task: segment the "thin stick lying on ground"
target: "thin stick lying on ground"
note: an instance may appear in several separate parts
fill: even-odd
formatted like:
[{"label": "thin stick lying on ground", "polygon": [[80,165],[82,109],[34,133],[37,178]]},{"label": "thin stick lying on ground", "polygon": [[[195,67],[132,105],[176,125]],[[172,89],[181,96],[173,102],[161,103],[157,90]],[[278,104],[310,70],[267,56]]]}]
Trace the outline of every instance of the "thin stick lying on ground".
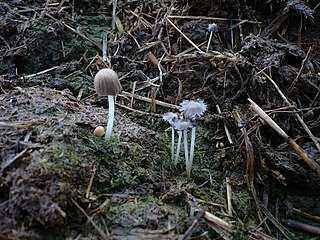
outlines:
[{"label": "thin stick lying on ground", "polygon": [[215,230],[223,239],[228,240],[232,239],[233,228],[231,224],[217,217],[209,212],[205,211],[203,217],[209,226]]},{"label": "thin stick lying on ground", "polygon": [[[228,140],[230,144],[233,144],[233,142],[231,138],[230,133],[228,129],[225,120],[224,123],[224,129],[227,136]],[[221,114],[222,113],[220,108],[218,104],[217,103],[216,107],[219,114]]]},{"label": "thin stick lying on ground", "polygon": [[197,48],[197,51],[202,52],[203,52],[197,45],[193,43],[193,41],[188,38],[173,22],[168,18],[167,19],[167,20],[175,29],[176,30],[192,45],[196,50]]},{"label": "thin stick lying on ground", "polygon": [[[225,18],[208,17],[206,16],[182,16],[172,15],[168,15],[167,18],[174,19],[187,19],[204,20],[221,21],[228,21],[233,20],[231,21],[236,21],[240,22],[244,20],[237,19]],[[263,22],[255,21],[246,20],[247,23],[261,24]]]},{"label": "thin stick lying on ground", "polygon": [[256,103],[249,98],[248,100],[251,104],[251,107],[253,111],[257,114],[275,131],[282,137],[287,141],[294,150],[308,165],[312,170],[316,172],[319,177],[320,175],[320,167],[314,160],[310,159],[306,153],[302,150],[300,146],[289,137],[279,126],[279,125],[272,120]]},{"label": "thin stick lying on ground", "polygon": [[294,208],[292,208],[292,213],[298,215],[312,220],[320,223],[320,216],[315,216],[305,212],[302,212],[301,210]]},{"label": "thin stick lying on ground", "polygon": [[25,154],[29,149],[27,148],[23,150],[18,154],[12,158],[7,160],[3,160],[3,161],[0,166],[0,177],[2,177],[3,173],[4,170],[15,161],[19,158],[25,155]]},{"label": "thin stick lying on ground", "polygon": [[55,67],[52,67],[48,69],[41,71],[37,73],[32,74],[23,76],[24,77],[20,77],[20,79],[27,79],[41,75],[49,72],[54,70],[58,68],[58,66],[53,66]]},{"label": "thin stick lying on ground", "polygon": [[181,236],[181,240],[186,240],[191,238],[193,232],[196,230],[200,223],[200,220],[203,216],[204,212],[202,211],[200,211],[197,215],[195,219],[194,218],[193,222],[186,232]]},{"label": "thin stick lying on ground", "polygon": [[[86,40],[93,44],[101,50],[102,50],[102,48],[101,44],[98,43],[86,36],[80,32],[76,30],[70,26],[63,22],[62,23],[64,26],[65,27],[69,30],[75,33]],[[46,16],[53,20],[57,22],[61,22],[60,21],[49,14],[47,13],[45,13]]]},{"label": "thin stick lying on ground", "polygon": [[138,114],[150,116],[162,118],[162,115],[161,114],[151,113],[145,112],[135,109],[129,107],[118,103],[116,103],[114,104],[121,108],[123,108],[130,111],[134,112]]},{"label": "thin stick lying on ground", "polygon": [[[130,98],[132,97],[136,99],[141,100],[146,102],[151,103],[152,99],[150,98],[149,98],[134,94],[133,96],[133,94],[128,92],[122,91],[120,95],[119,93],[119,96],[123,95],[128,97]],[[179,106],[171,104],[157,100],[155,100],[155,104],[160,105],[160,106],[174,109],[178,110],[179,108]]]},{"label": "thin stick lying on ground", "polygon": [[113,4],[112,15],[112,30],[116,29],[115,28],[116,20],[116,12],[117,4],[117,0],[113,0]]},{"label": "thin stick lying on ground", "polygon": [[232,216],[233,207],[232,206],[232,190],[231,185],[230,181],[231,182],[229,177],[226,177],[226,186],[227,192],[226,190],[227,194],[227,201],[228,211],[228,215]]},{"label": "thin stick lying on ground", "polygon": [[[320,152],[320,145],[316,138],[315,137],[307,126],[304,122],[303,120],[298,113],[294,113],[295,116],[300,123],[303,127],[305,131],[306,131],[308,135],[314,143],[319,152]],[[286,103],[288,106],[292,106],[292,105],[285,96],[277,85],[269,75],[264,72],[264,70],[262,70],[258,73],[262,73],[274,86],[280,95]]]},{"label": "thin stick lying on ground", "polygon": [[241,132],[242,132],[246,149],[247,162],[246,165],[246,179],[248,187],[252,192],[254,188],[255,163],[253,147],[244,124],[244,121],[240,116],[239,112],[236,110],[234,111],[233,112],[233,117],[236,119],[238,128],[240,128]]},{"label": "thin stick lying on ground", "polygon": [[86,216],[88,220],[92,225],[97,232],[98,232],[102,239],[107,240],[108,240],[111,238],[107,236],[102,229],[95,224],[91,218],[79,205],[73,198],[70,198],[74,205]]},{"label": "thin stick lying on ground", "polygon": [[291,95],[292,92],[296,84],[300,78],[301,74],[302,74],[302,70],[304,69],[305,64],[309,57],[312,47],[310,47],[306,55],[306,56],[302,62],[301,65],[300,69],[296,77],[289,88],[287,92],[287,96]]},{"label": "thin stick lying on ground", "polygon": [[89,198],[90,193],[94,178],[96,171],[96,165],[94,165],[92,171],[88,186],[86,192],[86,198]]},{"label": "thin stick lying on ground", "polygon": [[293,228],[298,229],[311,233],[315,234],[320,235],[320,227],[318,227],[303,223],[289,219],[285,220],[282,220],[282,223],[287,226]]}]

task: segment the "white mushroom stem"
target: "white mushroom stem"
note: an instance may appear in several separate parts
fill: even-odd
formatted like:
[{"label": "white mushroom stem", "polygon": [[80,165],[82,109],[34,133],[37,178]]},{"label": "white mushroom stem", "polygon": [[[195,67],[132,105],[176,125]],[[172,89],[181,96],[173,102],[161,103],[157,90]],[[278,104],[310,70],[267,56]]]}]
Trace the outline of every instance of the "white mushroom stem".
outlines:
[{"label": "white mushroom stem", "polygon": [[175,131],[173,127],[171,127],[172,134],[171,149],[171,159],[174,160],[174,152],[175,138]]},{"label": "white mushroom stem", "polygon": [[190,160],[189,158],[190,166],[192,167],[194,155],[195,142],[196,134],[196,127],[193,127],[192,130],[191,135],[191,139],[190,154]]},{"label": "white mushroom stem", "polygon": [[175,160],[175,166],[177,165],[179,157],[180,150],[182,137],[182,131],[179,131],[178,140],[176,153]]},{"label": "white mushroom stem", "polygon": [[184,145],[185,155],[185,159],[186,167],[187,177],[190,178],[191,174],[191,167],[189,159],[188,147],[187,134],[187,130],[183,130],[184,140]]},{"label": "white mushroom stem", "polygon": [[105,139],[108,140],[110,139],[112,132],[113,125],[114,121],[115,104],[114,103],[114,96],[110,95],[108,95],[109,110],[108,117],[107,129],[106,130]]}]

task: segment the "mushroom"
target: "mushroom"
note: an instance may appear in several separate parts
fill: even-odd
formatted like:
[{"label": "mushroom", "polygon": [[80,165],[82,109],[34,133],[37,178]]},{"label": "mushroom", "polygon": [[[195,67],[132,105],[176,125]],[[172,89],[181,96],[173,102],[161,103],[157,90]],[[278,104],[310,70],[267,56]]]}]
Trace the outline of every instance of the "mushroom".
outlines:
[{"label": "mushroom", "polygon": [[114,120],[114,98],[117,94],[121,92],[121,86],[117,73],[111,69],[105,68],[100,70],[99,71],[95,76],[94,81],[94,87],[96,91],[99,96],[108,96],[109,109],[109,113],[107,127],[105,135],[105,139],[108,140],[110,139],[112,131]]},{"label": "mushroom", "polygon": [[[185,118],[192,120],[194,120],[195,117],[200,116],[207,110],[207,105],[201,100],[196,101],[192,100],[185,100],[179,105],[181,106],[180,111],[182,111]],[[194,156],[195,140],[196,134],[196,130],[195,123],[193,129],[192,127],[191,137],[190,156],[188,163],[187,167],[186,165],[187,170],[187,174],[191,175],[191,170]]]},{"label": "mushroom", "polygon": [[182,133],[183,131],[183,137],[185,155],[185,159],[187,174],[188,178],[190,178],[191,172],[191,167],[189,159],[188,147],[187,134],[187,130],[194,127],[194,123],[189,119],[180,119],[172,123],[174,127],[174,128],[179,131],[179,136],[177,146],[176,156],[175,161],[175,165],[177,164],[179,157],[180,148],[181,144]]},{"label": "mushroom", "polygon": [[95,136],[102,137],[104,135],[105,131],[104,127],[100,126],[99,126],[97,127],[96,127],[93,133]]},{"label": "mushroom", "polygon": [[177,113],[169,112],[168,112],[163,115],[163,117],[164,121],[168,122],[171,126],[171,132],[172,132],[171,136],[172,134],[171,138],[172,136],[171,143],[171,158],[173,161],[174,157],[174,152],[175,136],[175,131],[173,126],[173,122],[174,122],[178,119],[178,115]]}]

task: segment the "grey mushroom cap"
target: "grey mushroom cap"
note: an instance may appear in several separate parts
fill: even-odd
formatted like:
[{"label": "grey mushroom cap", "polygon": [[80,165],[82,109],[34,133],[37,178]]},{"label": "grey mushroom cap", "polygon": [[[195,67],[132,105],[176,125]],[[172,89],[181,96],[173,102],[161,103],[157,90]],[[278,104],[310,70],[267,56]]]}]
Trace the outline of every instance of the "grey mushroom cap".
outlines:
[{"label": "grey mushroom cap", "polygon": [[170,112],[166,112],[168,113],[163,114],[163,117],[162,115],[163,120],[171,124],[179,119],[179,115],[176,113]]},{"label": "grey mushroom cap", "polygon": [[180,103],[181,109],[180,107],[180,111],[182,111],[185,117],[186,118],[191,119],[201,116],[207,109],[207,105],[201,100],[193,101],[195,100],[184,100],[184,101]]},{"label": "grey mushroom cap", "polygon": [[114,70],[107,68],[106,68],[99,70],[99,72],[95,75],[94,82],[94,87],[96,91],[99,96],[106,96],[110,95],[115,96],[120,93],[122,88],[117,74]]},{"label": "grey mushroom cap", "polygon": [[175,127],[173,128],[179,131],[187,130],[188,129],[193,128],[196,124],[189,119],[180,119],[174,122],[172,122],[172,126]]}]

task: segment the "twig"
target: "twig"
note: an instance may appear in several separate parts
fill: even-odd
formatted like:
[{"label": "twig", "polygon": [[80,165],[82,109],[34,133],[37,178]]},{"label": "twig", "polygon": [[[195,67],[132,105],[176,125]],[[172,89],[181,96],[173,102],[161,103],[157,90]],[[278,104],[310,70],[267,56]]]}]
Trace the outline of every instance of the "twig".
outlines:
[{"label": "twig", "polygon": [[115,29],[116,17],[117,0],[113,0],[113,4],[112,15],[112,30],[113,30]]},{"label": "twig", "polygon": [[263,204],[258,200],[257,199],[257,203],[258,203],[260,208],[262,211],[267,217],[274,225],[285,237],[285,238],[289,240],[293,240],[294,239],[292,234],[277,220]]},{"label": "twig", "polygon": [[58,68],[58,66],[54,66],[54,67],[41,71],[37,73],[32,74],[23,76],[24,77],[20,77],[20,79],[27,79],[35,77],[49,72],[54,70]]},{"label": "twig", "polygon": [[[150,98],[145,97],[138,95],[123,91],[122,91],[120,95],[119,93],[119,96],[123,95],[129,97],[129,98],[134,97],[136,99],[144,101],[150,103],[152,102],[152,99]],[[157,100],[155,100],[155,104],[168,108],[169,108],[177,110],[179,109],[179,106],[171,104]]]},{"label": "twig", "polygon": [[196,49],[198,50],[196,51],[203,52],[197,45],[193,43],[193,41],[188,38],[173,22],[167,17],[167,21],[176,29],[174,30],[178,31],[191,45]]},{"label": "twig", "polygon": [[91,218],[78,204],[73,198],[70,198],[74,205],[86,216],[88,220],[99,234],[102,238],[102,239],[107,240],[111,239],[106,235],[102,229],[95,224]]},{"label": "twig", "polygon": [[94,177],[96,172],[96,165],[94,165],[93,168],[89,182],[86,192],[86,198],[89,198],[90,191],[92,186]]},{"label": "twig", "polygon": [[136,109],[131,108],[127,106],[117,103],[114,104],[121,108],[123,108],[130,111],[143,115],[146,115],[156,117],[162,118],[162,115],[161,114],[151,113],[144,112]]},{"label": "twig", "polygon": [[193,222],[186,232],[182,235],[181,240],[186,240],[190,238],[192,234],[196,229],[199,224],[200,220],[200,217],[201,219],[204,213],[203,211],[200,211],[197,215],[195,219],[194,218]]},{"label": "twig", "polygon": [[289,137],[279,126],[279,125],[272,120],[256,103],[249,98],[248,100],[251,104],[251,107],[253,111],[257,114],[275,131],[282,137],[287,141],[294,150],[307,164],[312,170],[316,172],[319,177],[320,175],[320,166],[314,160],[310,159],[306,153],[302,150],[300,146]]},{"label": "twig", "polygon": [[233,209],[232,204],[232,193],[231,182],[229,177],[226,177],[226,185],[227,199],[228,215],[231,216],[232,216]]},{"label": "twig", "polygon": [[170,61],[174,61],[177,59],[198,59],[205,60],[209,59],[220,60],[220,61],[225,60],[230,62],[234,62],[245,63],[245,60],[240,58],[233,54],[229,53],[223,53],[216,51],[211,51],[207,53],[203,52],[194,54],[195,53],[190,54],[186,54],[182,55],[181,54],[170,56],[165,57],[163,61],[166,62]]},{"label": "twig", "polygon": [[[102,48],[101,44],[98,43],[86,36],[80,32],[76,30],[70,26],[63,22],[62,23],[64,26],[65,27],[69,30],[75,33],[81,37],[88,41],[97,47],[101,50],[102,50]],[[58,20],[49,14],[47,13],[45,13],[46,16],[53,20],[58,22],[60,20]]]},{"label": "twig", "polygon": [[[228,140],[230,144],[233,144],[233,142],[231,138],[230,133],[228,129],[225,120],[224,123],[224,129],[227,136]],[[222,113],[220,108],[218,104],[217,103],[216,107],[219,114],[221,114]]]},{"label": "twig", "polygon": [[287,96],[290,96],[295,86],[300,78],[301,75],[305,65],[305,63],[309,57],[312,47],[310,47],[307,53],[305,58],[304,59],[301,64],[301,66],[298,73],[296,77],[287,91]]},{"label": "twig", "polygon": [[36,125],[45,122],[45,120],[32,120],[30,121],[18,121],[4,122],[0,122],[0,129],[3,128],[27,128],[32,125]]},{"label": "twig", "polygon": [[2,177],[3,173],[4,170],[16,160],[25,154],[29,149],[27,148],[23,150],[18,154],[12,158],[8,160],[3,160],[1,165],[0,166],[0,178]]},{"label": "twig", "polygon": [[[221,21],[244,21],[242,20],[237,19],[223,18],[210,17],[204,16],[182,16],[172,15],[168,15],[167,18],[174,19],[187,19],[204,20]],[[246,20],[247,23],[260,24],[263,22],[255,21]]]},{"label": "twig", "polygon": [[320,223],[320,216],[315,216],[305,212],[302,212],[301,210],[294,208],[292,208],[292,213],[293,213],[300,216],[307,218]]},{"label": "twig", "polygon": [[133,96],[135,95],[136,85],[137,81],[134,81],[133,84],[131,93],[132,95],[130,103],[130,107],[132,108],[134,100],[134,97]]},{"label": "twig", "polygon": [[[304,122],[303,120],[298,113],[294,113],[295,116],[302,126],[307,133],[308,135],[314,143],[319,152],[320,152],[320,145],[319,143],[313,134]],[[264,70],[259,71],[272,83],[284,101],[285,101],[288,106],[292,106],[292,105],[284,95],[277,85],[269,75],[264,72]]]},{"label": "twig", "polygon": [[249,137],[246,129],[243,123],[244,121],[242,120],[238,111],[234,111],[233,113],[233,117],[236,119],[237,123],[237,125],[240,129],[243,135],[244,140],[246,149],[247,160],[246,169],[246,177],[248,188],[252,191],[254,187],[254,182],[255,166],[254,153],[252,144]]},{"label": "twig", "polygon": [[206,220],[207,224],[217,232],[223,239],[228,240],[232,239],[232,232],[233,234],[232,224],[229,223],[225,221],[206,211],[205,212],[203,218]]},{"label": "twig", "polygon": [[282,220],[282,223],[287,226],[293,228],[305,231],[311,233],[315,234],[320,235],[320,227],[314,226],[307,224],[296,221],[289,219],[285,220]]}]

